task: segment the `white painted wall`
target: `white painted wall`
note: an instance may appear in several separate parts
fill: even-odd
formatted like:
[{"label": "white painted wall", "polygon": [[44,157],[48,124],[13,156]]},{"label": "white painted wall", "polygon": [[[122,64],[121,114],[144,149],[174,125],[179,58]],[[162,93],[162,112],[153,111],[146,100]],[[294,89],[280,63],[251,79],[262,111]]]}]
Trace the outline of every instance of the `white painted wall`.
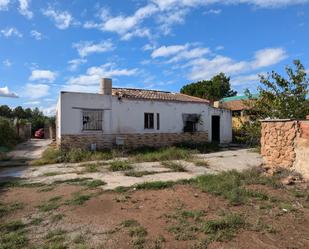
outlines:
[{"label": "white painted wall", "polygon": [[[117,96],[108,96],[99,94],[62,92],[60,97],[61,121],[61,134],[66,135],[86,133],[82,129],[82,109],[103,109],[103,131],[94,133],[112,134],[131,133],[179,133],[183,132],[183,122],[182,113],[193,114],[201,114],[202,122],[198,126],[198,131],[208,131],[209,135],[209,141],[211,141],[211,115],[219,115],[221,125],[220,129],[221,143],[231,142],[232,138],[232,121],[231,112],[227,110],[219,109],[214,108],[206,104],[181,102],[154,101],[142,100],[135,100],[123,99],[119,100]],[[144,112],[155,113],[154,118],[155,129],[144,129]],[[160,113],[160,130],[156,130],[156,113]]]},{"label": "white painted wall", "polygon": [[61,138],[61,98],[59,97],[56,107],[56,136],[57,140]]}]

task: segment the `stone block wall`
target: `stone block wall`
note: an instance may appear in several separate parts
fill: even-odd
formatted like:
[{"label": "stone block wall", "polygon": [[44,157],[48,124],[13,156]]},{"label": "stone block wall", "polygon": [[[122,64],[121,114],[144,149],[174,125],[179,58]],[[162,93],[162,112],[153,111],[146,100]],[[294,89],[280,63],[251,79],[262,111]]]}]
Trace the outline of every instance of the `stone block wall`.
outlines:
[{"label": "stone block wall", "polygon": [[135,134],[91,134],[69,135],[62,135],[60,142],[60,145],[62,149],[80,148],[85,149],[89,149],[92,144],[96,144],[98,150],[106,149],[110,149],[116,146],[116,137],[121,137],[124,141],[124,147],[131,148],[136,148],[145,146],[152,147],[158,147],[171,145],[183,142],[190,142],[199,143],[208,142],[208,132],[196,132],[194,133],[157,133]]},{"label": "stone block wall", "polygon": [[309,179],[309,119],[308,121],[304,121],[300,122],[299,127],[299,135],[296,142],[295,153],[296,151],[296,157],[294,165],[295,170],[301,173],[305,177],[303,178]]},{"label": "stone block wall", "polygon": [[300,121],[290,120],[269,120],[265,121],[262,121],[261,142],[261,153],[267,166],[273,168],[280,167],[295,170],[304,175],[304,177],[309,179],[309,120]]}]

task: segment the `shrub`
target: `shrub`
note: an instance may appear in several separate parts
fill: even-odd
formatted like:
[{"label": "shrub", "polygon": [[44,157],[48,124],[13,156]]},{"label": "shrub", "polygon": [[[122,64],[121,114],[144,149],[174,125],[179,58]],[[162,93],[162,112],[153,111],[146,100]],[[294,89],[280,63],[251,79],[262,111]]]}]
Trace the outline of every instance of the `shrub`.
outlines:
[{"label": "shrub", "polygon": [[125,172],[125,176],[136,177],[141,177],[145,175],[149,175],[156,174],[159,172],[151,171],[137,171],[131,170],[127,172]]},{"label": "shrub", "polygon": [[185,172],[187,171],[184,166],[180,163],[167,161],[165,161],[161,163],[163,166],[170,169],[174,172]]},{"label": "shrub", "polygon": [[60,150],[52,147],[48,147],[42,154],[42,156],[40,159],[32,161],[31,164],[31,165],[35,166],[49,164],[54,164],[62,162],[62,154]]},{"label": "shrub", "polygon": [[219,144],[217,143],[199,143],[187,142],[183,142],[175,145],[178,148],[180,148],[194,150],[198,151],[200,153],[206,153],[215,152],[220,150]]},{"label": "shrub", "polygon": [[65,162],[70,163],[75,163],[88,161],[105,160],[111,159],[113,157],[113,153],[111,152],[93,152],[80,149],[76,149],[74,148],[70,150],[66,151],[62,151],[58,148],[50,147],[44,151],[41,158],[37,160],[31,161],[31,165],[35,166],[48,164],[52,164]]},{"label": "shrub", "polygon": [[260,192],[251,190],[247,190],[244,186],[246,184],[267,184],[274,186],[274,183],[266,178],[251,170],[246,171],[242,173],[232,170],[234,171],[223,172],[219,174],[215,175],[206,175],[200,176],[196,179],[196,183],[202,190],[210,193],[216,195],[221,196],[228,200],[232,204],[237,205],[241,204],[246,203],[249,198],[263,199],[264,200],[270,198],[264,193]]},{"label": "shrub", "polygon": [[237,214],[228,214],[230,215],[226,215],[222,218],[217,220],[212,220],[206,221],[203,227],[203,231],[210,236],[210,240],[219,241],[224,241],[229,240],[234,237],[236,232],[241,228],[245,226],[245,221],[243,217]]},{"label": "shrub", "polygon": [[131,170],[133,168],[129,163],[128,161],[123,161],[117,160],[112,162],[111,163],[109,169],[109,170],[114,171],[122,171]]},{"label": "shrub", "polygon": [[156,150],[150,151],[145,151],[142,153],[138,153],[133,156],[133,159],[138,162],[149,162],[160,161],[179,160],[183,159],[185,160],[190,158],[192,153],[192,151],[187,149],[172,147],[169,147],[165,148],[161,148]]},{"label": "shrub", "polygon": [[0,147],[2,146],[6,147],[11,148],[17,144],[18,140],[17,133],[16,135],[16,130],[13,125],[11,121],[7,119],[0,117]]},{"label": "shrub", "polygon": [[147,182],[136,185],[136,189],[140,190],[143,189],[152,189],[156,190],[168,188],[173,186],[176,183],[169,181],[165,182],[161,181],[157,181],[153,182]]}]

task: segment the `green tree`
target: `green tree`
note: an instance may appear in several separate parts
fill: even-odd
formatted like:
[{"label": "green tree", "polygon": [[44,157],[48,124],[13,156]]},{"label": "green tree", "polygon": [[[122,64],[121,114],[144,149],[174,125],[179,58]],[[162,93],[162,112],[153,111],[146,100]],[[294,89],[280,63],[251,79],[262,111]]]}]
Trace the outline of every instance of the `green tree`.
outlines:
[{"label": "green tree", "polygon": [[211,80],[205,80],[194,83],[189,84],[182,87],[180,91],[181,93],[193,96],[202,98],[207,99],[211,101],[216,101],[226,97],[236,96],[237,92],[232,90],[231,87],[230,82],[230,78],[225,75],[224,73],[220,73],[212,78]]},{"label": "green tree", "polygon": [[27,108],[24,110],[25,114],[25,118],[27,119],[31,119],[32,117],[32,112],[31,108]]},{"label": "green tree", "polygon": [[243,122],[241,128],[237,132],[239,135],[237,139],[251,145],[259,145],[261,125],[260,120],[268,118],[275,119],[304,119],[309,113],[309,102],[306,98],[309,92],[309,83],[304,67],[299,60],[294,60],[294,68],[290,67],[286,67],[287,79],[273,71],[265,76],[261,75],[260,78],[261,86],[258,87],[258,91],[259,99],[253,99],[251,94],[247,89],[246,94],[249,98],[249,100],[244,102],[247,107],[247,113],[249,116],[249,121]]},{"label": "green tree", "polygon": [[[252,101],[249,105],[251,112],[253,112],[258,119],[271,118],[284,119],[288,118],[293,119],[303,119],[309,114],[308,101],[306,99],[309,92],[309,80],[307,77],[305,69],[299,60],[295,60],[293,63],[295,68],[290,67],[286,67],[286,73],[289,78],[285,78],[279,74],[273,71],[265,76],[261,75],[260,78],[261,85],[258,89],[259,97],[256,101]],[[248,90],[249,100],[250,98],[250,93]]]},{"label": "green tree", "polygon": [[12,110],[8,107],[10,106],[5,105],[1,105],[0,108],[0,116],[8,118],[11,118],[12,116]]},{"label": "green tree", "polygon": [[26,114],[24,110],[21,106],[17,106],[13,111],[13,117],[20,119],[22,119],[26,118]]}]

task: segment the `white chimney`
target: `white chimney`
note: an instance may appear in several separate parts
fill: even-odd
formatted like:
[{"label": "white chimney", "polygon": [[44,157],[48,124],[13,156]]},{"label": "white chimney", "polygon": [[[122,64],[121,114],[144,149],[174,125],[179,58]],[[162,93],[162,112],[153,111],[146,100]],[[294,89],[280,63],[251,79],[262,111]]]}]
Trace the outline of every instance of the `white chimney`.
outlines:
[{"label": "white chimney", "polygon": [[112,95],[112,79],[106,78],[102,78],[100,84],[100,86],[99,93],[105,95]]}]

